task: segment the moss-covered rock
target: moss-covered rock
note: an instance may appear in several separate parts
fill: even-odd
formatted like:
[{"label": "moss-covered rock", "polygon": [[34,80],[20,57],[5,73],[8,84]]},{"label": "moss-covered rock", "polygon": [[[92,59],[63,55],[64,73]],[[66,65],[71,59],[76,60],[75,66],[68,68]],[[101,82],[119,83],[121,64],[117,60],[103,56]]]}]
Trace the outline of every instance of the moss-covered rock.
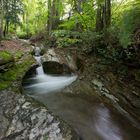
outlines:
[{"label": "moss-covered rock", "polygon": [[1,51],[0,54],[0,72],[2,72],[6,71],[11,67],[14,65],[14,58],[12,54],[6,51]]},{"label": "moss-covered rock", "polygon": [[34,60],[32,56],[30,55],[26,57],[23,59],[25,60],[21,60],[20,63],[15,63],[15,65],[9,69],[7,69],[9,70],[3,73],[0,73],[0,90],[4,89],[10,86],[11,84],[12,86],[12,83],[18,79],[22,78],[23,77],[25,73],[28,69],[34,62]]},{"label": "moss-covered rock", "polygon": [[11,53],[10,53],[6,51],[1,51],[0,54],[0,65],[2,65],[9,62],[14,61],[14,58]]}]

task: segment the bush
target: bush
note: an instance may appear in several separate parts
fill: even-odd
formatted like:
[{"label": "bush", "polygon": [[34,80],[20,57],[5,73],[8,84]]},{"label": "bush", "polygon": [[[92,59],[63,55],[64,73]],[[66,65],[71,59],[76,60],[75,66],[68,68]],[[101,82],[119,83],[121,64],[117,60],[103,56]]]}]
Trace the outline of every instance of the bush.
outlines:
[{"label": "bush", "polygon": [[56,42],[57,46],[60,47],[69,47],[76,46],[77,45],[78,47],[79,43],[83,42],[79,39],[74,39],[63,37],[65,38],[58,38]]},{"label": "bush", "polygon": [[133,35],[136,28],[140,28],[140,17],[139,19],[140,11],[140,2],[137,2],[139,3],[132,5],[134,6],[124,12],[122,19],[121,26],[120,24],[121,28],[120,26],[121,31],[119,36],[121,45],[126,49],[127,47],[133,43]]},{"label": "bush", "polygon": [[28,37],[26,33],[27,32],[20,31],[22,32],[18,32],[18,34],[17,34],[20,39],[28,39]]},{"label": "bush", "polygon": [[68,47],[81,45],[79,44],[82,42],[80,38],[80,33],[75,31],[60,30],[56,30],[54,31],[53,31],[51,35],[46,37],[46,46],[51,47]]}]

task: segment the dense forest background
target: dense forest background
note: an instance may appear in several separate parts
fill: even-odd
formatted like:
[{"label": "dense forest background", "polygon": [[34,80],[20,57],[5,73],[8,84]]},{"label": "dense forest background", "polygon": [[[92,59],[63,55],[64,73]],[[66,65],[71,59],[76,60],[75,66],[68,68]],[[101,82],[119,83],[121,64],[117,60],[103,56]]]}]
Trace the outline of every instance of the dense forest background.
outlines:
[{"label": "dense forest background", "polygon": [[108,58],[114,61],[118,61],[122,60],[128,65],[134,67],[138,67],[140,63],[140,51],[139,47],[140,43],[140,0],[75,0],[1,0],[0,3],[0,32],[1,38],[12,38],[10,37],[29,39],[29,38],[33,41],[45,41],[45,45],[49,47],[73,47],[78,46],[84,51],[89,54],[98,54],[106,58]]}]

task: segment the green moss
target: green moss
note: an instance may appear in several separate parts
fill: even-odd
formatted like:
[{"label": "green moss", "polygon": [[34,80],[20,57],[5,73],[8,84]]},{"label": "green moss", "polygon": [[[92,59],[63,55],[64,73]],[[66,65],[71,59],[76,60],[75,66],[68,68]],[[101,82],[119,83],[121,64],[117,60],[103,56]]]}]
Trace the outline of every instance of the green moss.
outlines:
[{"label": "green moss", "polygon": [[46,136],[45,135],[44,140],[48,140],[48,137]]},{"label": "green moss", "polygon": [[9,83],[10,82],[6,81],[2,82],[4,81],[0,82],[0,90],[5,89],[8,87]]},{"label": "green moss", "polygon": [[33,56],[28,56],[24,61],[23,59],[22,63],[15,64],[15,66],[10,69],[6,72],[4,73],[0,73],[0,90],[4,89],[12,85],[12,83],[16,80],[17,80],[23,76],[25,72],[32,63],[33,65],[34,59],[31,57]]},{"label": "green moss", "polygon": [[5,51],[1,51],[0,54],[0,58],[5,59],[3,60],[8,60],[12,58],[12,54],[8,53],[10,52]]},{"label": "green moss", "polygon": [[19,51],[17,53],[16,51],[15,58],[16,59],[20,59],[22,57],[23,53]]}]

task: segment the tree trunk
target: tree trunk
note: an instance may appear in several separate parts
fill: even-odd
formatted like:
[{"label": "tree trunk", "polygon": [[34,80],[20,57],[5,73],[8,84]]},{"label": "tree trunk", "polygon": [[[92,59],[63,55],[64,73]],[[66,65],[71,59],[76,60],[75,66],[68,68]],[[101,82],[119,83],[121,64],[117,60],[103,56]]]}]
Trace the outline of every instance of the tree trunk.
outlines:
[{"label": "tree trunk", "polygon": [[54,1],[48,0],[48,26],[47,24],[48,28],[47,26],[48,33],[49,35],[51,31],[57,29],[58,25],[59,25],[60,15],[60,9],[59,8],[60,0],[52,0]]},{"label": "tree trunk", "polygon": [[102,30],[103,30],[103,8],[101,4],[99,2],[97,6],[96,20],[96,31],[99,32]]},{"label": "tree trunk", "polygon": [[107,28],[110,26],[111,22],[111,0],[104,0],[102,3],[98,1],[97,2],[97,8],[96,23],[96,30],[97,32]]},{"label": "tree trunk", "polygon": [[[14,26],[15,34],[16,32],[17,22],[16,24],[17,20],[16,13],[14,16],[15,23],[14,21]],[[14,0],[14,5],[16,8],[16,0]],[[15,9],[14,7],[13,11]]]},{"label": "tree trunk", "polygon": [[[83,12],[82,7],[83,3],[87,1],[85,0],[74,0],[74,9],[80,16],[83,21],[85,27],[87,28],[87,24],[86,23],[83,15],[82,14],[82,10]],[[81,31],[83,30],[83,25],[81,23],[77,22],[79,20],[76,20],[76,30]]]},{"label": "tree trunk", "polygon": [[3,36],[3,26],[4,14],[4,2],[5,1],[1,0],[1,22],[0,33],[1,39]]},{"label": "tree trunk", "polygon": [[4,31],[4,35],[5,37],[7,33],[8,35],[9,22],[9,5],[8,0],[6,0],[6,18]]},{"label": "tree trunk", "polygon": [[107,6],[106,15],[107,13],[106,18],[106,27],[109,27],[111,23],[111,0],[105,0],[107,1],[106,8]]},{"label": "tree trunk", "polygon": [[51,9],[52,11],[51,6],[51,0],[48,0],[48,16],[47,29],[49,35],[52,29],[52,15],[51,17],[52,13]]}]

